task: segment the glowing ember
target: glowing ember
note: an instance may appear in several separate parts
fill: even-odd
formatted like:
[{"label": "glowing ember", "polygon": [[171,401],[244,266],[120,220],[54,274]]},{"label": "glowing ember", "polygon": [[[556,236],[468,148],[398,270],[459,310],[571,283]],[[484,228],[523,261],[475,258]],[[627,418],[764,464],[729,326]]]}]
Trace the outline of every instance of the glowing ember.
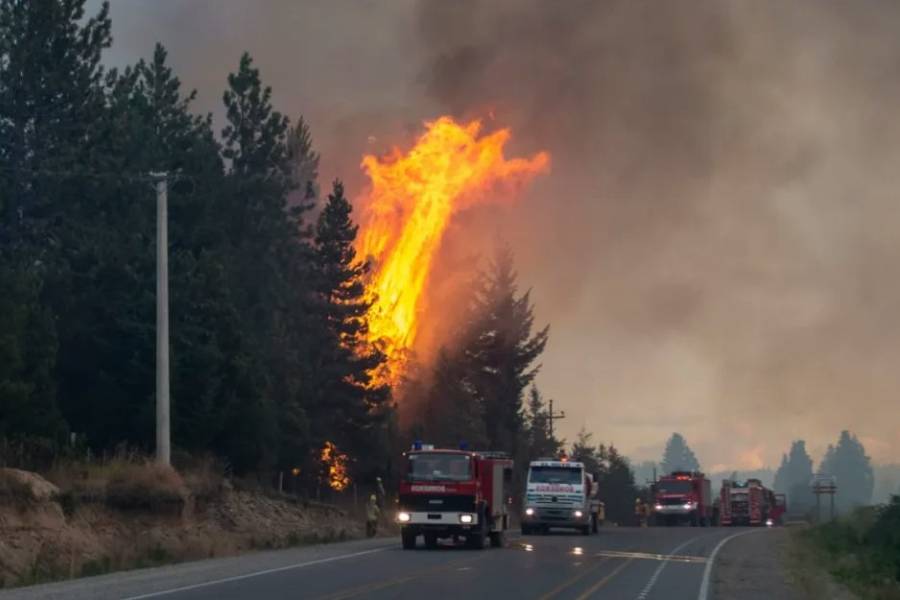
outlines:
[{"label": "glowing ember", "polygon": [[362,205],[366,211],[357,250],[360,255],[373,260],[373,272],[370,289],[376,299],[369,316],[370,337],[382,344],[389,358],[389,377],[396,377],[402,369],[403,356],[415,341],[423,293],[436,251],[453,214],[462,209],[489,199],[497,184],[521,182],[549,168],[549,154],[541,152],[528,159],[504,159],[503,150],[511,131],[504,129],[479,137],[481,122],[459,124],[449,117],[442,117],[426,124],[426,131],[405,155],[396,149],[388,157],[380,159],[370,155],[364,157],[362,164],[371,181],[370,192]]},{"label": "glowing ember", "polygon": [[349,458],[346,454],[341,452],[332,442],[326,441],[320,453],[320,460],[326,473],[327,481],[330,488],[336,491],[343,491],[350,485],[351,480],[347,472],[347,465]]}]

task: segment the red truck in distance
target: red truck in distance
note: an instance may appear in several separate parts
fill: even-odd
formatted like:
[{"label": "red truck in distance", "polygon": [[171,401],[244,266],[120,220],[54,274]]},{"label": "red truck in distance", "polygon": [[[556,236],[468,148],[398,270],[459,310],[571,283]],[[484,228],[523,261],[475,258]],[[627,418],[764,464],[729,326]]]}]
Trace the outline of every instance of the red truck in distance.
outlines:
[{"label": "red truck in distance", "polygon": [[505,531],[509,528],[513,461],[505,453],[446,449],[439,449],[417,443],[412,450],[404,454],[405,467],[400,485],[397,521],[401,528],[403,549],[415,549],[418,536],[423,535],[426,548],[435,548],[440,538],[465,538],[467,546],[483,549],[488,539],[494,547],[502,546]]},{"label": "red truck in distance", "polygon": [[749,479],[743,483],[729,480],[723,481],[720,494],[720,524],[724,526],[756,526],[781,524],[786,508],[785,494],[777,494],[763,485],[759,479]]},{"label": "red truck in distance", "polygon": [[715,523],[715,517],[710,482],[702,472],[677,471],[660,477],[653,487],[653,510],[655,525],[668,525],[689,524],[693,526],[709,526]]}]

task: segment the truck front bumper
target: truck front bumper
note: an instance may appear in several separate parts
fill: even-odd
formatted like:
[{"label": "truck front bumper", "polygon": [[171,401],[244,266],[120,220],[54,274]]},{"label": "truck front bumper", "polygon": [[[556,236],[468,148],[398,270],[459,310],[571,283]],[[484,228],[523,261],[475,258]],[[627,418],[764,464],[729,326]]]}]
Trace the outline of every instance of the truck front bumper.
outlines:
[{"label": "truck front bumper", "polygon": [[437,529],[451,527],[460,527],[467,530],[474,526],[479,525],[479,517],[477,513],[446,511],[431,511],[425,512],[400,510],[397,514],[397,522],[402,526],[409,526],[411,525],[427,527],[433,527]]},{"label": "truck front bumper", "polygon": [[654,508],[654,512],[659,515],[684,516],[688,516],[698,509],[695,508],[697,507],[687,508],[682,505],[675,506],[664,506],[660,507],[658,506]]},{"label": "truck front bumper", "polygon": [[[555,507],[531,506],[526,508],[522,515],[522,523],[529,526],[557,527],[572,528],[580,528],[591,524],[591,515],[586,509],[579,509]],[[576,517],[576,511],[581,515]]]}]

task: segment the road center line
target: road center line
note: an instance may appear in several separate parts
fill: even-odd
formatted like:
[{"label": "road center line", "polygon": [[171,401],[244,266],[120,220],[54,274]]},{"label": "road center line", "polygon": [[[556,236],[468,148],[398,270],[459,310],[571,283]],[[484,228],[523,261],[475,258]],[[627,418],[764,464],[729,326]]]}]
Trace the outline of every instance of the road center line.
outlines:
[{"label": "road center line", "polygon": [[392,548],[393,545],[348,554],[333,556],[265,570],[189,585],[156,592],[127,597],[122,600],[139,600],[164,596],[186,591],[232,582],[275,573],[354,558],[366,555],[382,552]]},{"label": "road center line", "polygon": [[539,600],[549,600],[557,596],[580,580],[598,569],[610,560],[606,558],[602,558],[593,565],[587,566],[582,570],[578,572],[572,577],[565,580],[550,591],[539,597]]},{"label": "road center line", "polygon": [[740,536],[765,530],[762,529],[756,529],[752,530],[735,533],[724,538],[715,546],[707,561],[704,571],[700,589],[698,596],[698,600],[707,600],[709,593],[709,584],[715,559],[722,547],[729,541]]},{"label": "road center line", "polygon": [[679,545],[669,552],[659,565],[645,586],[637,596],[637,600],[645,600],[656,583],[662,572],[673,556],[677,555],[682,549],[694,542],[708,536],[706,535],[699,535],[691,538]]},{"label": "road center line", "polygon": [[597,582],[575,599],[578,600],[585,600],[591,596],[592,594],[605,585],[615,576],[632,562],[633,559],[629,559],[618,566],[612,571]]}]

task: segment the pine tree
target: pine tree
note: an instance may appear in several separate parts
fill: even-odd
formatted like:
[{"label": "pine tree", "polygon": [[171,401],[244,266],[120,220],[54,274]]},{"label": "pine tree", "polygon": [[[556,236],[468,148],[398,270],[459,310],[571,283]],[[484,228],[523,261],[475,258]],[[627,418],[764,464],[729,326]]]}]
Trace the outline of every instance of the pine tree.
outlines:
[{"label": "pine tree", "polygon": [[773,486],[776,492],[786,494],[790,486],[788,478],[788,459],[786,454],[783,454],[781,462],[775,474]]},{"label": "pine tree", "polygon": [[835,500],[838,511],[845,512],[855,507],[867,505],[871,502],[874,485],[874,478],[870,458],[866,456],[864,447],[857,437],[845,429],[841,433],[836,446],[829,446],[819,470],[823,474],[832,476],[836,478],[838,491]]},{"label": "pine tree", "polygon": [[534,379],[540,366],[534,364],[547,345],[548,327],[533,333],[534,319],[530,293],[518,294],[512,255],[508,248],[500,248],[485,273],[475,294],[469,325],[463,339],[471,383],[484,414],[488,440],[493,448],[517,454],[517,442],[523,428],[522,407],[524,392]]},{"label": "pine tree", "polygon": [[625,523],[632,520],[634,508],[634,501],[637,496],[637,490],[635,485],[634,474],[626,458],[618,452],[614,445],[610,444],[605,451],[605,460],[606,468],[601,471],[599,481],[599,497],[605,504],[607,518],[618,523]]},{"label": "pine tree", "polygon": [[357,261],[354,245],[358,228],[351,220],[352,206],[345,197],[342,182],[336,181],[318,220],[315,239],[315,292],[323,317],[321,332],[322,340],[316,363],[316,389],[309,391],[317,395],[314,400],[315,415],[326,432],[334,432],[338,445],[354,453],[359,459],[373,450],[368,443],[385,422],[390,390],[386,384],[376,383],[372,376],[385,360],[385,356],[369,341],[367,315],[372,303],[367,296],[364,279],[369,269],[368,263]]},{"label": "pine tree", "polygon": [[3,210],[4,235],[8,242],[30,242],[38,252],[52,234],[53,219],[67,213],[67,199],[75,203],[90,186],[77,174],[91,163],[95,128],[104,110],[102,51],[111,45],[109,7],[106,1],[95,16],[86,19],[83,0],[0,0],[0,140],[0,206]]},{"label": "pine tree", "polygon": [[668,442],[660,465],[664,474],[676,471],[700,471],[700,466],[695,455],[688,445],[684,437],[679,433],[673,433]]},{"label": "pine tree", "polygon": [[562,445],[560,441],[556,439],[550,428],[550,421],[548,408],[539,390],[533,385],[530,390],[528,408],[525,418],[525,428],[527,443],[525,461],[535,460],[541,457],[549,457],[558,455]]},{"label": "pine tree", "polygon": [[468,380],[464,363],[459,356],[443,347],[438,353],[426,399],[426,419],[425,426],[426,438],[438,444],[453,448],[464,442],[471,448],[484,448],[488,447],[483,415]]},{"label": "pine tree", "polygon": [[814,501],[810,486],[813,476],[812,461],[805,449],[805,441],[797,440],[792,443],[789,453],[783,456],[782,462],[776,473],[774,486],[776,491],[787,494],[788,509],[793,513],[801,513],[807,511],[814,505]]},{"label": "pine tree", "polygon": [[0,326],[0,438],[36,437],[59,441],[66,431],[66,425],[56,403],[54,373],[57,347],[52,317],[39,303],[39,278],[23,269],[15,269],[0,263]]},{"label": "pine tree", "polygon": [[593,435],[585,429],[583,427],[578,433],[570,451],[570,456],[571,460],[584,463],[585,471],[596,476],[603,473],[606,467],[604,463],[606,456],[606,450],[603,445],[595,446],[592,441]]}]

